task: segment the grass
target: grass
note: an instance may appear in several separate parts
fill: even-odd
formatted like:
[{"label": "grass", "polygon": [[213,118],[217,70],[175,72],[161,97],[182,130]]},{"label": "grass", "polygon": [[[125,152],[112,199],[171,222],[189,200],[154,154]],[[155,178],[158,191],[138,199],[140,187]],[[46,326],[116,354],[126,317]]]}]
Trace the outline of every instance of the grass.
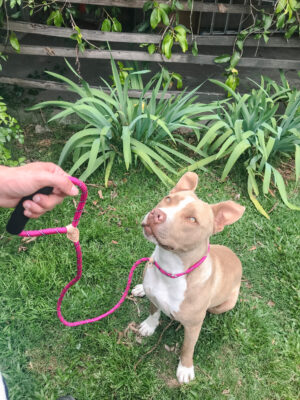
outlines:
[{"label": "grass", "polygon": [[[189,385],[177,386],[175,378],[179,349],[183,340],[183,330],[175,321],[164,334],[158,347],[141,361],[135,372],[134,365],[156,344],[169,319],[164,317],[155,335],[139,342],[133,330],[124,331],[133,320],[137,324],[148,316],[148,299],[138,299],[136,303],[127,300],[115,314],[97,323],[74,328],[64,327],[56,317],[56,302],[61,289],[75,275],[76,261],[73,246],[65,237],[47,236],[26,244],[17,237],[11,237],[4,231],[10,210],[0,210],[1,233],[0,240],[0,284],[1,292],[0,315],[0,368],[7,380],[12,400],[56,400],[59,396],[70,394],[78,400],[123,399],[182,399],[295,400],[299,398],[299,323],[297,314],[299,301],[299,253],[300,234],[299,213],[287,209],[279,200],[268,221],[255,210],[247,195],[246,186],[233,184],[242,172],[236,170],[231,182],[219,183],[220,171],[216,168],[206,173],[199,172],[200,181],[197,193],[202,199],[211,203],[240,197],[240,203],[248,207],[242,219],[212,238],[211,242],[227,245],[237,253],[243,264],[243,282],[238,304],[233,311],[220,315],[207,315],[195,351],[196,380]],[[96,316],[110,308],[116,303],[125,287],[129,269],[136,259],[152,254],[153,245],[144,239],[140,227],[141,219],[167,191],[155,176],[137,168],[129,174],[120,169],[112,178],[115,185],[105,189],[101,173],[89,180],[98,187],[89,186],[89,196],[86,211],[79,223],[83,253],[83,279],[67,295],[62,307],[64,316],[71,321]],[[25,146],[31,159],[56,160],[65,138],[56,131],[37,139],[29,126],[25,133]],[[29,223],[27,229],[67,225],[71,222],[74,211],[73,199],[67,199],[51,213]],[[262,204],[268,211],[272,208],[274,201],[272,197],[263,199]],[[134,284],[141,282],[142,267],[135,273]],[[299,187],[289,187],[292,197],[299,195]],[[167,351],[165,346],[175,347],[175,351]],[[99,198],[98,189],[102,190],[104,199]],[[42,138],[51,140],[43,145]]]}]

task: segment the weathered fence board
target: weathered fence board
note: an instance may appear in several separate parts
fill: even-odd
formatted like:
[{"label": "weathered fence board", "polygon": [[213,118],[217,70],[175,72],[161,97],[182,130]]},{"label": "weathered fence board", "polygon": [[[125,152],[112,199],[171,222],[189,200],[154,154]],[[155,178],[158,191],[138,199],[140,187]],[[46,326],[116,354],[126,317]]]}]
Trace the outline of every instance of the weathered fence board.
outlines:
[{"label": "weathered fence board", "polygon": [[[8,84],[17,85],[23,87],[38,89],[42,89],[60,91],[65,91],[69,88],[68,85],[62,83],[44,80],[15,78],[0,76],[0,83],[4,84]],[[213,97],[221,97],[225,95],[221,93],[211,92],[196,92],[195,95],[202,95]],[[142,92],[138,90],[128,90],[128,94],[130,98],[139,98]],[[176,96],[182,94],[182,91],[168,91],[163,97],[167,99],[172,96]],[[145,93],[145,98],[151,97],[152,93],[153,92],[149,91]],[[157,95],[157,98],[162,98],[162,93],[160,90]],[[110,93],[109,89],[102,88],[101,89],[106,93]],[[91,89],[92,88],[100,89],[100,86],[96,86],[90,85]]]},{"label": "weathered fence board", "polygon": [[[96,59],[110,59],[111,56],[117,60],[160,62],[171,62],[197,64],[200,65],[215,65],[214,60],[217,55],[200,55],[194,56],[190,54],[173,54],[171,59],[169,60],[159,54],[153,54],[151,55],[142,51],[124,51],[114,50],[110,51],[106,50],[86,50],[82,53],[73,48],[61,47],[52,47],[38,46],[22,45],[19,54],[29,55],[46,56],[66,57]],[[256,58],[242,57],[239,63],[239,67],[247,67],[269,69],[300,69],[300,59],[296,60],[288,60],[261,58]],[[0,44],[0,51],[6,53],[15,54],[15,51],[10,47],[6,47]]]},{"label": "weathered fence board", "polygon": [[[146,43],[153,43],[157,44],[161,41],[161,36],[156,34],[141,34],[120,32],[104,32],[96,30],[81,29],[81,33],[85,39],[95,41],[126,43],[135,43],[139,44]],[[18,32],[48,36],[68,38],[75,32],[70,28],[60,28],[41,24],[22,22],[10,21],[8,24],[4,23],[2,29],[6,29]],[[232,46],[236,40],[236,36],[206,35],[194,35],[194,38],[199,46]],[[291,38],[288,42],[282,37],[272,37],[266,44],[264,40],[260,40],[259,47],[279,47],[283,46],[287,48],[300,48],[300,40],[296,38]],[[248,39],[245,43],[246,46],[253,47],[257,47],[258,41],[254,39]],[[191,43],[191,35],[188,35],[188,42]]]},{"label": "weathered fence board", "polygon": [[[251,14],[251,8],[249,5],[237,4],[232,4],[220,3],[216,4],[212,3],[207,3],[198,1],[194,1],[193,11],[202,12],[228,13],[233,14]],[[149,0],[85,0],[69,0],[69,3],[78,4],[84,3],[90,5],[97,5],[110,7],[114,6],[119,7],[136,8],[138,9],[143,8],[144,4]],[[183,9],[185,11],[190,11],[187,1],[182,1]],[[267,11],[273,8],[268,6],[262,7]],[[65,3],[65,0],[58,0],[56,1]],[[261,8],[257,4],[257,8]]]}]

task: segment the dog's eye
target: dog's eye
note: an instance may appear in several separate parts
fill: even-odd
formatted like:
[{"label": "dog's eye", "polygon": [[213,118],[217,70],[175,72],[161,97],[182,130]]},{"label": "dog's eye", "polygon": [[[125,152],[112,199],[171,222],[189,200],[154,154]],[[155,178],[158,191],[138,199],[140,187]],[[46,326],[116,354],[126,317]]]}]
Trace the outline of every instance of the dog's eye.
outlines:
[{"label": "dog's eye", "polygon": [[170,196],[166,196],[168,197],[165,197],[165,201],[169,203],[171,200]]},{"label": "dog's eye", "polygon": [[196,223],[197,221],[195,217],[189,217],[187,218],[189,222]]}]

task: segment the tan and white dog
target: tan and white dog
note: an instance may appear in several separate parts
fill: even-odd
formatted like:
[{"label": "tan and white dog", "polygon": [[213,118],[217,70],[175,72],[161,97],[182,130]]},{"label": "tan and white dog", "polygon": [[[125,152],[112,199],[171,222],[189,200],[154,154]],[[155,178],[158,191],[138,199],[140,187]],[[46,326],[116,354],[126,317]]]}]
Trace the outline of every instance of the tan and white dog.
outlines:
[{"label": "tan and white dog", "polygon": [[[178,321],[184,326],[184,341],[177,370],[177,378],[180,383],[187,383],[194,378],[193,353],[207,311],[216,314],[222,313],[233,308],[237,301],[241,282],[242,270],[241,262],[235,254],[227,247],[218,245],[211,245],[209,253],[203,264],[186,275],[173,279],[161,273],[152,263],[148,263],[145,268],[143,284],[135,287],[132,292],[136,296],[147,296],[151,303],[149,317],[141,323],[139,330],[141,335],[148,336],[153,334],[158,325],[161,311]],[[145,237],[156,245],[152,258],[166,271],[173,274],[182,273],[208,253],[209,236],[223,230],[224,226],[234,223],[243,215],[245,208],[232,201],[227,201],[216,204],[210,205],[200,200],[194,192],[198,182],[198,176],[194,173],[188,172],[181,178],[177,184],[166,197],[162,199],[154,209],[146,215],[142,223]]]}]

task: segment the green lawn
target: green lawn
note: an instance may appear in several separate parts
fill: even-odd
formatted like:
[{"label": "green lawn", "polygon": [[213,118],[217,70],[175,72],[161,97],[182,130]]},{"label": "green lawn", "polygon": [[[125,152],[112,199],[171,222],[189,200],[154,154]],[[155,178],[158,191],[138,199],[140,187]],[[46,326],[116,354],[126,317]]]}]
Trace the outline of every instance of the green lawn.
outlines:
[{"label": "green lawn", "polygon": [[[4,231],[9,211],[1,209],[0,270],[1,302],[0,307],[0,369],[7,379],[12,400],[56,400],[59,396],[70,394],[78,400],[127,399],[227,399],[233,400],[284,399],[295,400],[299,398],[299,327],[297,318],[299,299],[300,213],[288,210],[279,200],[272,197],[263,199],[262,203],[267,211],[278,201],[269,222],[255,210],[247,196],[244,184],[234,185],[244,177],[238,172],[224,184],[219,182],[220,170],[216,169],[205,172],[199,171],[199,185],[197,194],[204,200],[212,203],[240,197],[240,203],[248,207],[242,219],[212,238],[211,242],[227,245],[237,253],[244,265],[243,282],[239,301],[235,309],[225,314],[207,316],[195,350],[196,380],[189,385],[177,386],[175,378],[179,349],[183,340],[183,331],[175,321],[166,331],[157,348],[141,360],[135,372],[134,366],[157,342],[169,320],[164,316],[160,326],[152,337],[140,340],[132,329],[126,329],[131,322],[139,323],[148,315],[148,299],[127,300],[115,314],[97,323],[74,328],[64,327],[56,317],[56,302],[61,289],[75,275],[76,261],[73,245],[63,236],[42,237],[30,243],[23,243],[19,237],[11,237]],[[65,317],[70,320],[96,316],[108,310],[117,302],[126,285],[129,269],[136,260],[150,255],[154,246],[143,238],[140,223],[141,219],[167,191],[157,179],[143,170],[132,170],[128,175],[121,167],[111,176],[115,185],[105,189],[101,184],[104,178],[101,174],[93,176],[89,182],[100,186],[89,186],[88,202],[80,223],[81,239],[83,254],[83,279],[68,294],[62,308]],[[73,199],[66,199],[62,205],[38,220],[29,222],[27,229],[37,229],[70,224],[74,211]],[[27,155],[33,159],[56,160],[61,147],[61,138],[55,134],[56,140],[51,146],[30,140],[29,130],[26,137]],[[290,185],[290,195],[299,204],[299,187]],[[141,282],[142,267],[135,273],[134,284]],[[103,194],[102,200],[97,196],[100,188]]]}]

